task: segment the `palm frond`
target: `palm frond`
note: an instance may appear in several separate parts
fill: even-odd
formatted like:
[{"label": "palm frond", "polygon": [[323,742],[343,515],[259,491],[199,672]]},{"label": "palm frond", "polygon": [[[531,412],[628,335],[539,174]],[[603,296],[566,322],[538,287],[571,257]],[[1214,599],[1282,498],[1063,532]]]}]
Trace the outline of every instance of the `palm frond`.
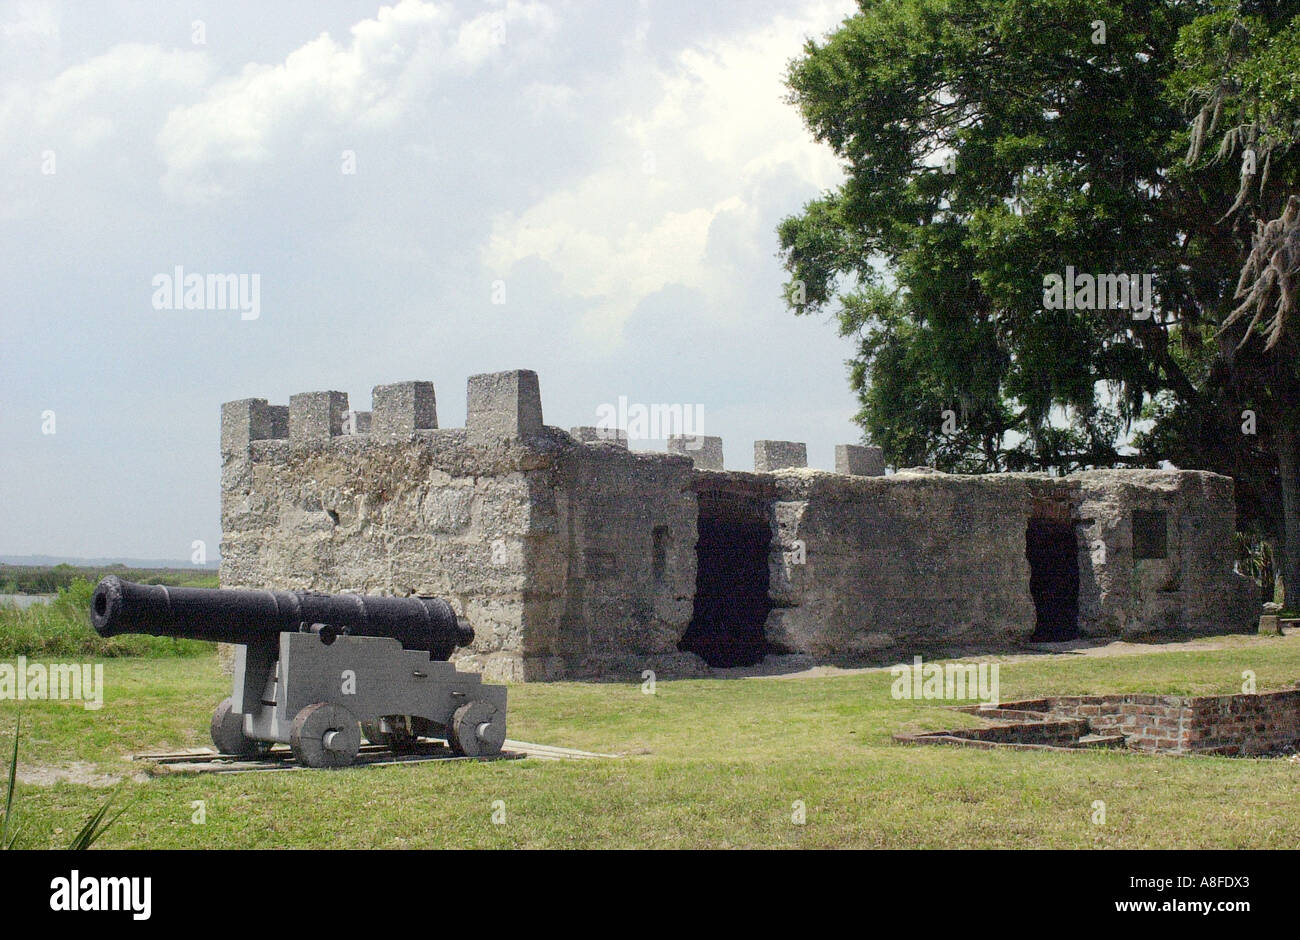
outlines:
[{"label": "palm frond", "polygon": [[68,849],[74,851],[81,851],[89,849],[116,821],[128,809],[130,804],[121,808],[117,813],[105,821],[106,814],[122,789],[123,784],[119,784],[95,813],[88,820],[69,845]]},{"label": "palm frond", "polygon": [[9,835],[11,823],[13,799],[16,787],[16,772],[21,722],[21,715],[16,722],[13,748],[8,776],[4,819],[0,826],[0,846],[6,849],[11,848],[17,836],[16,832],[12,839]]}]

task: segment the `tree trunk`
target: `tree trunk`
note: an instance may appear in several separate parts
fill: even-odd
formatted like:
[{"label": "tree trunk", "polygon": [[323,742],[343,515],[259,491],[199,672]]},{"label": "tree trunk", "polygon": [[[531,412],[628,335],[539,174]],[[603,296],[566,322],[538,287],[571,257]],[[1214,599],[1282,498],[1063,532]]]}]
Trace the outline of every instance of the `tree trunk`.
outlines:
[{"label": "tree trunk", "polygon": [[1260,546],[1260,604],[1275,601],[1277,572],[1275,562],[1278,557],[1277,543],[1264,540]]},{"label": "tree trunk", "polygon": [[1300,443],[1300,431],[1292,420],[1283,419],[1275,435],[1283,514],[1283,548],[1281,562],[1284,592],[1284,607],[1290,611],[1300,610],[1300,453],[1297,448]]}]

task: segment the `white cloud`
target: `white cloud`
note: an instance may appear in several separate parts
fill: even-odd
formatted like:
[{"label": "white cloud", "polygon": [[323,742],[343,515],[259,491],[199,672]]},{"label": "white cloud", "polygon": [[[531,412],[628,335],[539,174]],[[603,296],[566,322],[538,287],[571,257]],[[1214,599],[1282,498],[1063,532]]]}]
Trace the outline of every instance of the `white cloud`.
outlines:
[{"label": "white cloud", "polygon": [[[701,7],[692,0],[632,4],[569,0],[548,7],[524,0],[371,0],[364,16],[347,14],[354,4],[268,4],[245,0],[208,5],[206,46],[191,44],[191,13],[160,1],[132,6],[0,1],[0,265],[8,356],[0,373],[0,484],[31,495],[0,506],[8,552],[184,556],[193,537],[219,541],[215,403],[250,394],[282,401],[302,388],[344,388],[361,407],[372,384],[414,376],[435,379],[454,425],[465,374],[527,365],[541,370],[548,418],[559,425],[586,423],[592,403],[617,397],[706,402],[710,424],[739,459],[748,437],[807,439],[814,458],[844,436],[856,406],[835,365],[853,350],[833,330],[782,310],[772,226],[838,175],[781,97],[780,75],[803,35],[834,24],[817,11],[755,30],[783,0]],[[264,315],[248,322],[220,314],[162,315],[150,307],[151,277],[180,263],[188,270],[260,272]],[[72,452],[91,439],[112,445],[94,458],[118,471],[88,489],[57,468],[86,465]],[[131,530],[87,534],[84,516],[110,495],[142,522]],[[575,327],[593,337],[624,333],[635,348],[572,342]],[[57,408],[60,435],[38,436],[33,418]],[[509,304],[492,303],[491,280],[509,277]],[[340,175],[342,149],[356,150],[359,173]],[[837,419],[816,417],[827,402],[839,402]],[[57,174],[46,174],[45,150],[57,153]],[[175,497],[158,512],[160,485]]]},{"label": "white cloud", "polygon": [[61,26],[58,11],[50,4],[26,0],[11,7],[10,17],[0,24],[0,41],[5,49],[19,49],[45,45],[58,42],[61,32]]},{"label": "white cloud", "polygon": [[[36,84],[16,82],[8,83],[0,96],[0,124],[7,136],[23,132],[79,136],[85,145],[97,144],[117,126],[138,123],[138,117],[157,122],[173,104],[191,95],[208,81],[210,68],[203,52],[163,50],[156,46],[125,43],[59,73],[56,77]],[[86,133],[87,124],[94,127],[93,133]]]},{"label": "white cloud", "polygon": [[325,33],[292,52],[278,65],[248,64],[238,76],[217,83],[201,101],[171,113],[157,138],[166,169],[162,183],[168,194],[183,201],[206,202],[227,194],[231,170],[267,162],[335,129],[353,129],[369,133],[391,129],[428,102],[439,74],[465,74],[497,58],[509,40],[511,60],[528,56],[528,50],[554,30],[557,21],[541,3],[510,1],[498,9],[458,24],[451,6],[417,0],[404,0],[351,27],[352,41],[344,45]]},{"label": "white cloud", "polygon": [[829,150],[812,142],[793,107],[783,101],[785,62],[799,53],[804,36],[832,29],[845,14],[841,4],[818,4],[799,19],[780,19],[748,34],[679,53],[670,69],[656,73],[654,105],[619,119],[597,166],[569,188],[549,194],[521,213],[506,212],[494,219],[494,232],[482,254],[485,267],[503,277],[515,262],[537,257],[556,270],[566,291],[593,304],[580,329],[599,343],[616,339],[638,304],[666,286],[679,285],[704,291],[726,317],[726,297],[740,275],[709,249],[711,231],[722,221],[752,233],[755,249],[773,236],[755,209],[756,189],[779,174],[787,186],[791,177],[815,191],[837,183],[841,171]]},{"label": "white cloud", "polygon": [[521,99],[528,104],[534,115],[538,117],[556,116],[567,120],[576,116],[575,103],[577,96],[575,89],[568,85],[558,83],[534,81],[525,86],[520,93]]},{"label": "white cloud", "polygon": [[[19,219],[50,211],[49,203],[43,209],[40,193],[50,187],[32,185],[35,181],[68,180],[57,192],[69,193],[77,184],[102,193],[111,177],[116,188],[137,177],[139,169],[155,159],[149,142],[171,107],[193,99],[210,80],[211,66],[204,52],[164,50],[156,46],[124,43],[42,81],[9,81],[0,90],[0,160],[19,171],[0,177],[0,217]],[[43,177],[55,169],[60,176]]]}]

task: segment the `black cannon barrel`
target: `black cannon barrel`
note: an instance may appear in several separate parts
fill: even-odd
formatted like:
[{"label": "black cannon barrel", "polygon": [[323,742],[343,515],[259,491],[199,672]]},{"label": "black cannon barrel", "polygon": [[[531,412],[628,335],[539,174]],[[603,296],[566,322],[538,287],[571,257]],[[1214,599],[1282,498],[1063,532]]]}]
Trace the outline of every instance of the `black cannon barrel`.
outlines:
[{"label": "black cannon barrel", "polygon": [[91,600],[91,618],[94,629],[103,637],[131,633],[246,644],[275,643],[279,633],[305,631],[324,624],[326,633],[395,638],[408,650],[427,650],[435,659],[448,660],[456,647],[470,644],[474,630],[460,623],[446,600],[426,597],[406,597],[255,590],[189,588],[133,583],[110,574],[99,582]]}]

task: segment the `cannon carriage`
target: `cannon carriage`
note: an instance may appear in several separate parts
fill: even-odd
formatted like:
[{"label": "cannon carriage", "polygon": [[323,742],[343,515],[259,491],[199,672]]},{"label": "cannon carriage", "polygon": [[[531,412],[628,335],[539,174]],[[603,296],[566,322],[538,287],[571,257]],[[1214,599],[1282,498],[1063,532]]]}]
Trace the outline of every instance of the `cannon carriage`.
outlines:
[{"label": "cannon carriage", "polygon": [[167,587],[137,584],[110,575],[99,582],[91,601],[91,623],[101,636],[134,633],[236,643],[232,695],[219,704],[210,723],[213,742],[222,754],[253,758],[277,743],[288,744],[299,762],[309,767],[341,767],[353,763],[363,738],[398,751],[411,746],[421,737],[444,737],[455,752],[471,757],[500,753],[506,734],[506,687],[484,684],[477,674],[459,671],[449,660],[456,647],[470,644],[474,631],[460,622],[447,601],[435,598]]}]

